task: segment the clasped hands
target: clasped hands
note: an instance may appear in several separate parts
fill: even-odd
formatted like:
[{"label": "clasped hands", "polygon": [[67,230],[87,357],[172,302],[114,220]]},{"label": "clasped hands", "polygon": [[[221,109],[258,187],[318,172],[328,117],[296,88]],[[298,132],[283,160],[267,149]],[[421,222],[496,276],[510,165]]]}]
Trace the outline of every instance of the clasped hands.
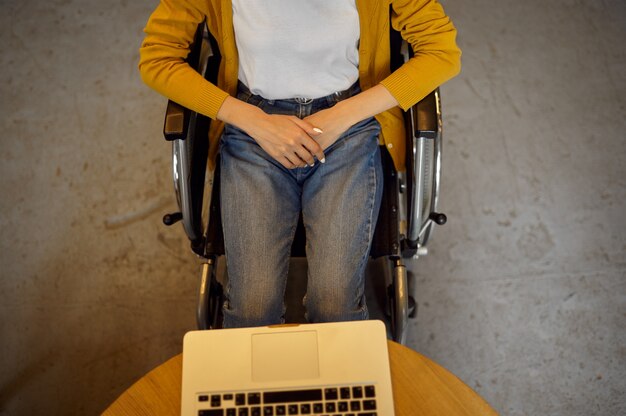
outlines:
[{"label": "clasped hands", "polygon": [[314,165],[316,157],[320,163],[325,163],[324,150],[334,143],[350,126],[347,121],[343,121],[332,111],[334,107],[316,113],[303,119],[293,116],[262,113],[253,127],[247,131],[268,154],[286,168],[291,169]]},{"label": "clasped hands", "polygon": [[364,92],[339,102],[332,107],[317,112],[303,119],[288,115],[268,114],[258,107],[230,97],[225,100],[217,115],[218,119],[238,127],[244,131],[251,137],[273,158],[288,169],[314,165],[316,157],[322,164],[325,160],[324,151],[352,126],[361,120],[379,113],[398,104],[394,97],[380,84]]},{"label": "clasped hands", "polygon": [[241,128],[249,135],[272,157],[285,167],[291,169],[315,164],[315,157],[321,162],[325,161],[324,151],[352,126],[362,120],[380,113],[398,105],[398,102],[383,85],[379,84],[361,93],[339,102],[332,107],[322,110],[303,119],[293,116],[268,114],[257,107],[228,96],[217,114],[218,119]]}]

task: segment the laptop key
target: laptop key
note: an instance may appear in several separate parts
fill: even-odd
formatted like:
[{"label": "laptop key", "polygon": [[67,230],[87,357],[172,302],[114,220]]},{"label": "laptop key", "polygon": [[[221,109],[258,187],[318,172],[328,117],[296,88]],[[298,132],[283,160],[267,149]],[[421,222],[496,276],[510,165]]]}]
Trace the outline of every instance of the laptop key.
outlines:
[{"label": "laptop key", "polygon": [[336,388],[328,388],[324,390],[325,401],[326,400],[337,400],[338,398],[338,393]]},{"label": "laptop key", "polygon": [[201,410],[198,412],[198,416],[224,416],[223,409],[211,409],[207,410]]},{"label": "laptop key", "polygon": [[311,405],[309,404],[301,404],[300,407],[300,411],[302,415],[306,415],[311,414]]},{"label": "laptop key", "polygon": [[245,398],[246,398],[245,394],[241,393],[239,393],[235,395],[235,404],[238,406],[245,405],[246,401]]},{"label": "laptop key", "polygon": [[249,405],[253,405],[260,404],[261,402],[261,397],[260,393],[256,392],[254,393],[248,393],[248,403]]},{"label": "laptop key", "polygon": [[341,399],[348,399],[351,397],[350,392],[350,388],[348,387],[343,387],[341,388],[340,389],[340,395]]},{"label": "laptop key", "polygon": [[370,398],[376,397],[375,396],[375,386],[371,385],[367,385],[369,386],[365,386],[365,397]]},{"label": "laptop key", "polygon": [[249,413],[248,408],[239,408],[238,411],[238,416],[249,416]]},{"label": "laptop key", "polygon": [[364,400],[363,403],[363,410],[376,410],[376,401],[374,400]]},{"label": "laptop key", "polygon": [[357,398],[359,399],[363,397],[363,391],[362,387],[358,386],[356,386],[352,388],[352,390],[353,398]]},{"label": "laptop key", "polygon": [[279,391],[265,392],[263,395],[263,402],[269,404],[304,402],[322,401],[322,389],[310,389],[308,390],[297,390]]},{"label": "laptop key", "polygon": [[219,395],[212,395],[211,398],[211,407],[220,407],[221,405],[221,396]]}]

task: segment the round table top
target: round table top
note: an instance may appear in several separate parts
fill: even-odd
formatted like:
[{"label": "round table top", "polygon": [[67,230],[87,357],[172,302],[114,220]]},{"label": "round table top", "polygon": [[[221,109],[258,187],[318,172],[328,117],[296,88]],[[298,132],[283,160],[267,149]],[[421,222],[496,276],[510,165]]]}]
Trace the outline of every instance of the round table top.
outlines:
[{"label": "round table top", "polygon": [[[396,416],[423,416],[438,415],[447,416],[498,415],[489,404],[453,374],[426,357],[390,340],[388,344],[392,384]],[[108,416],[180,415],[181,395],[182,355],[177,355],[148,373],[123,393],[102,415]]]}]

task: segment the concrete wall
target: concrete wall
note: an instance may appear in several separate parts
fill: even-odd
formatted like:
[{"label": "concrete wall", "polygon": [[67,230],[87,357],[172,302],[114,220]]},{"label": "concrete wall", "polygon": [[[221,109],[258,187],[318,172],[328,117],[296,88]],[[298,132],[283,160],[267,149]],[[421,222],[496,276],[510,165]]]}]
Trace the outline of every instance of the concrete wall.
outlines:
[{"label": "concrete wall", "polygon": [[[626,107],[626,3],[620,0],[488,1],[444,1],[459,30],[459,42],[464,51],[462,74],[444,87],[445,137],[442,207],[451,220],[435,233],[430,255],[412,263],[420,311],[409,332],[409,345],[453,371],[504,415],[610,415],[626,413],[626,318],[626,167]],[[165,100],[142,85],[136,69],[141,30],[157,1],[96,0],[0,1],[0,95],[2,136],[0,155],[0,414],[97,414],[142,374],[180,351],[183,333],[193,328],[198,262],[189,250],[181,228],[167,229],[159,223],[162,213],[176,209],[170,178],[170,150],[160,133]]]}]

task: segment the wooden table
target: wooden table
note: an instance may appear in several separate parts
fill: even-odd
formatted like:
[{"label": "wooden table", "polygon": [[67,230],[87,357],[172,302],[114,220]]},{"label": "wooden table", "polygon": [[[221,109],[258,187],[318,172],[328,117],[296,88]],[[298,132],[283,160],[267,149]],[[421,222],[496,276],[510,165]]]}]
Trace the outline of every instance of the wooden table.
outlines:
[{"label": "wooden table", "polygon": [[[496,415],[498,414],[476,393],[450,372],[424,356],[395,342],[389,341],[389,354],[396,416],[424,416],[439,415],[443,416]],[[182,363],[182,355],[177,355],[153,370],[143,377],[127,390],[102,414],[106,416],[134,416],[157,415],[161,416],[180,415]]]}]

